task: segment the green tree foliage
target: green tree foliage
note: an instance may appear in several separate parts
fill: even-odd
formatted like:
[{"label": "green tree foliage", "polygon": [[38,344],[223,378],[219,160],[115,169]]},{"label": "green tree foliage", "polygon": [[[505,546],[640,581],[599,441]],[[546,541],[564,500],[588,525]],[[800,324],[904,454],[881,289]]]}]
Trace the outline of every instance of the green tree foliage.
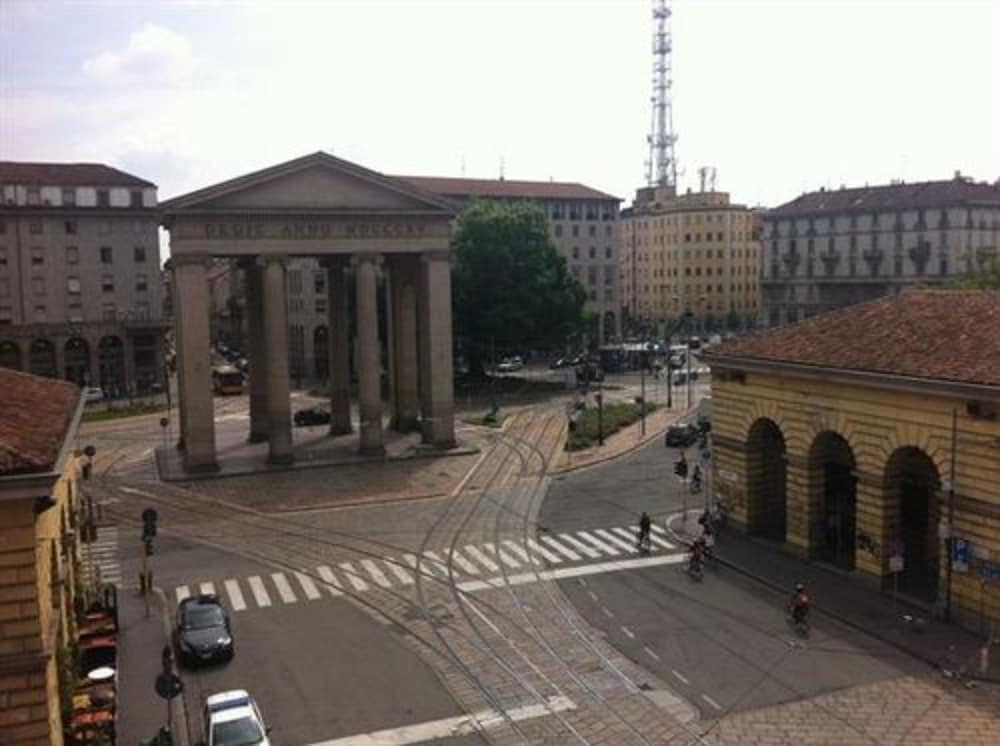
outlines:
[{"label": "green tree foliage", "polygon": [[481,374],[493,342],[499,355],[532,347],[555,346],[581,328],[586,295],[582,286],[568,271],[565,260],[559,255],[549,233],[548,223],[542,208],[532,203],[506,203],[489,200],[476,200],[460,214],[452,241],[454,258],[453,277],[454,316],[457,335],[468,357],[471,372]]},{"label": "green tree foliage", "polygon": [[949,283],[948,287],[968,289],[1000,289],[1000,259],[993,259],[989,265],[975,273],[972,273]]}]

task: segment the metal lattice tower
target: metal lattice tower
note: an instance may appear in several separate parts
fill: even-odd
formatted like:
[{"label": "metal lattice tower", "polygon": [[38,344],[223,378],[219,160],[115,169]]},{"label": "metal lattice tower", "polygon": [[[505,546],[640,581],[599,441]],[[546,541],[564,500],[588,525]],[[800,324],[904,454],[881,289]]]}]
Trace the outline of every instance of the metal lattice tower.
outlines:
[{"label": "metal lattice tower", "polygon": [[653,38],[653,69],[652,126],[648,141],[650,150],[646,176],[649,186],[677,186],[677,171],[674,149],[676,138],[673,132],[671,87],[672,83],[671,59],[672,41],[669,23],[672,13],[667,0],[653,0],[654,33]]}]

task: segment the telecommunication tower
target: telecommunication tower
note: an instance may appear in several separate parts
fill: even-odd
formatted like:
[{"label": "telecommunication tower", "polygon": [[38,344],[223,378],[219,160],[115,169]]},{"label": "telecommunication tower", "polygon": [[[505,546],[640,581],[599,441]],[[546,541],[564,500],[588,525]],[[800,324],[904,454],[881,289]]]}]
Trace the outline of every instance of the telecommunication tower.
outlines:
[{"label": "telecommunication tower", "polygon": [[671,61],[672,41],[670,26],[671,10],[666,0],[653,0],[654,31],[653,36],[653,61],[652,127],[648,140],[650,150],[646,178],[649,186],[677,186],[677,167],[674,152],[676,137],[673,132],[671,87],[672,83]]}]

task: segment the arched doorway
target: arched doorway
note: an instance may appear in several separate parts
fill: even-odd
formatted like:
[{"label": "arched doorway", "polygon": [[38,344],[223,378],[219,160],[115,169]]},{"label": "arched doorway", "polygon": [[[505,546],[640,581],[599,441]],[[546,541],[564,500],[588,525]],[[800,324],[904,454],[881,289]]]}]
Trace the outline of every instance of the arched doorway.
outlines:
[{"label": "arched doorway", "polygon": [[22,364],[20,347],[17,343],[10,341],[0,342],[0,367],[9,368],[16,370],[21,370]]},{"label": "arched doorway", "polygon": [[603,342],[605,343],[618,337],[616,323],[616,316],[614,311],[606,311],[604,314],[604,319],[603,330],[604,338]]},{"label": "arched doorway", "polygon": [[46,339],[36,339],[32,341],[29,352],[29,372],[36,375],[54,378],[58,376],[55,349],[54,343]]},{"label": "arched doorway", "polygon": [[313,347],[314,365],[316,376],[319,380],[329,380],[329,338],[327,325],[320,325],[315,328],[313,338]]},{"label": "arched doorway", "polygon": [[846,440],[836,432],[826,431],[816,436],[809,453],[810,491],[816,511],[813,523],[814,554],[821,559],[851,571],[854,567],[856,520],[856,478],[853,473],[856,465],[852,450]]},{"label": "arched doorway", "polygon": [[88,385],[91,379],[89,346],[85,339],[77,337],[72,337],[64,344],[65,366],[65,378],[82,386]]},{"label": "arched doorway", "polygon": [[891,521],[888,539],[892,547],[901,550],[904,558],[904,568],[899,577],[899,586],[904,592],[928,601],[936,599],[939,574],[939,548],[936,528],[940,512],[939,498],[940,478],[933,460],[923,451],[914,447],[904,447],[896,450],[890,457],[886,465],[884,491]]},{"label": "arched doorway", "polygon": [[122,395],[124,390],[125,370],[124,344],[118,336],[110,335],[102,338],[99,342],[99,363],[100,369],[99,374],[100,386],[113,397]]},{"label": "arched doorway", "polygon": [[784,542],[786,533],[786,452],[785,441],[780,429],[771,419],[760,418],[750,428],[747,445],[748,515],[748,532],[777,541]]}]

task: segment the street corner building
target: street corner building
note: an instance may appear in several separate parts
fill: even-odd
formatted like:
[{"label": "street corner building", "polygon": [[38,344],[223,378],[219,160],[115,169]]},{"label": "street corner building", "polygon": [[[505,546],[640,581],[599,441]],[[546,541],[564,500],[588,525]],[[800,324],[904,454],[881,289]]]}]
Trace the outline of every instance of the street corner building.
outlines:
[{"label": "street corner building", "polygon": [[62,700],[72,681],[74,662],[71,654],[76,638],[77,589],[80,585],[76,467],[72,447],[83,406],[80,389],[73,384],[0,368],[0,744],[63,744],[63,714],[72,704]]},{"label": "street corner building", "polygon": [[889,589],[897,580],[899,592],[976,628],[1000,620],[1000,290],[915,290],[837,310],[781,328],[752,332],[705,353],[713,378],[714,484],[733,521],[751,534],[779,543],[795,553],[833,565]]}]

